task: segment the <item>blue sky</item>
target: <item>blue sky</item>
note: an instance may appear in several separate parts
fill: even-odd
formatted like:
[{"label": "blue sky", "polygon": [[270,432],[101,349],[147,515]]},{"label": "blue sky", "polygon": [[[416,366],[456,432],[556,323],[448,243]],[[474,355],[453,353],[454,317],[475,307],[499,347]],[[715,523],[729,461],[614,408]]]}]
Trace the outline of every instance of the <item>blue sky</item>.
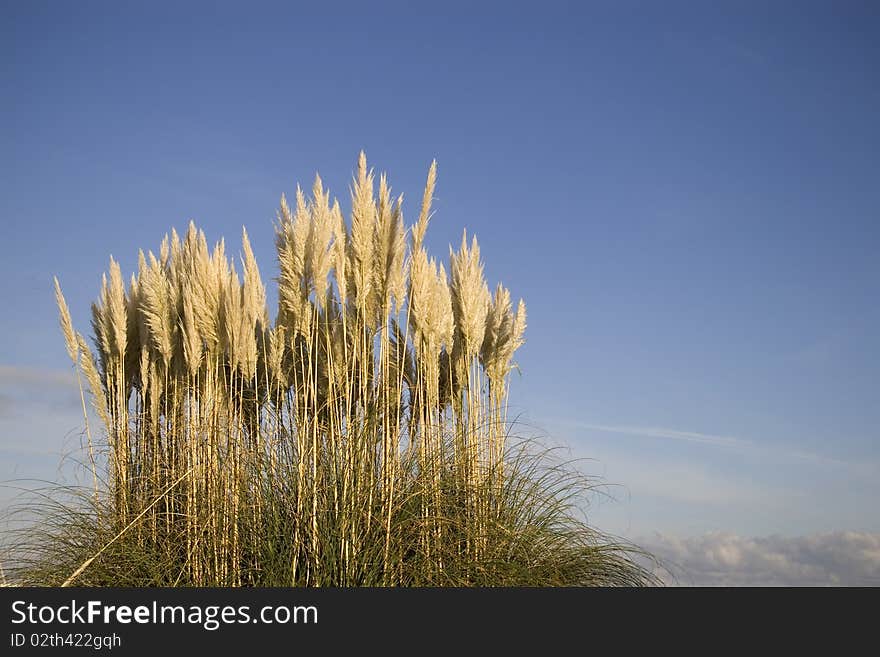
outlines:
[{"label": "blue sky", "polygon": [[436,156],[440,175],[428,245],[442,257],[466,228],[480,239],[490,285],[501,280],[529,305],[529,327],[511,400],[525,434],[540,433],[587,459],[586,471],[605,478],[616,501],[598,499],[590,514],[599,527],[629,536],[727,531],[743,535],[797,535],[848,530],[880,532],[879,402],[880,182],[880,10],[869,2],[591,3],[377,3],[357,8],[344,5],[6,2],[0,8],[0,212],[5,256],[0,261],[0,417],[2,478],[54,471],[65,432],[78,422],[51,290],[51,275],[60,277],[80,331],[88,328],[88,308],[111,253],[131,272],[138,248],[156,248],[166,230],[195,218],[210,238],[236,243],[245,224],[266,277],[275,275],[272,224],[279,196],[311,182],[316,170],[347,208],[349,180],[360,148],[405,196],[404,215],[413,222],[428,164]]}]

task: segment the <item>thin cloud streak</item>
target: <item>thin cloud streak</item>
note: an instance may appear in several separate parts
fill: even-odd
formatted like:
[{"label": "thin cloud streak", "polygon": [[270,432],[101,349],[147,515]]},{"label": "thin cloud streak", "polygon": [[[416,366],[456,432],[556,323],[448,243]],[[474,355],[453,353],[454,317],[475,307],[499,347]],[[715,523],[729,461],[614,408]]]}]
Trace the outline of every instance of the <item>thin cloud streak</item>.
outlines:
[{"label": "thin cloud streak", "polygon": [[755,442],[742,438],[657,427],[645,427],[595,424],[574,422],[565,424],[580,429],[620,434],[624,435],[666,439],[694,443],[708,446],[777,455],[788,461],[803,461],[822,465],[842,467],[856,470],[865,474],[877,474],[877,464],[867,462],[852,462],[838,459],[801,450],[788,449],[784,447],[761,445]]},{"label": "thin cloud streak", "polygon": [[578,424],[579,428],[621,434],[670,439],[724,447],[743,448],[756,447],[753,443],[740,439],[726,436],[654,427],[615,426],[594,424]]},{"label": "thin cloud streak", "polygon": [[75,374],[72,370],[60,370],[0,364],[0,423],[4,423],[4,433],[9,434],[11,430],[10,423],[14,422],[26,430],[26,424],[44,416],[64,416],[81,407],[81,399],[78,391]]},{"label": "thin cloud streak", "polygon": [[76,379],[72,371],[59,370],[7,365],[0,364],[0,385],[15,385],[19,384],[32,385],[46,385],[68,387],[76,386]]}]

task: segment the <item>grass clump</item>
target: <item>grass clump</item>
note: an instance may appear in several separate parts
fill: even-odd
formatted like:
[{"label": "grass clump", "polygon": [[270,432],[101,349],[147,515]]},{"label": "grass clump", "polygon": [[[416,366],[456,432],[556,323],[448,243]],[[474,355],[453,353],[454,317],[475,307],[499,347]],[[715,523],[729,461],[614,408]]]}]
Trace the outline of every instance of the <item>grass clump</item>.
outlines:
[{"label": "grass clump", "polygon": [[508,437],[507,394],[514,353],[524,340],[526,311],[501,284],[490,294],[475,237],[450,252],[448,269],[424,249],[437,168],[430,168],[419,217],[407,235],[400,197],[394,199],[384,174],[377,183],[362,154],[352,183],[350,222],[317,177],[309,198],[298,188],[292,208],[282,196],[276,229],[278,309],[270,322],[264,285],[246,233],[242,234],[241,269],[227,256],[223,240],[210,250],[204,234],[192,224],[182,237],[172,230],[156,253],[139,253],[138,273],[126,284],[113,258],[92,311],[93,349],[75,329],[57,279],[56,292],[67,349],[98,413],[107,444],[97,445],[86,427],[93,488],[42,505],[39,523],[12,543],[11,578],[27,584],[248,586],[473,585],[622,585],[650,583],[653,579],[633,561],[634,549],[609,541],[578,518],[578,500],[590,487],[575,471]]}]

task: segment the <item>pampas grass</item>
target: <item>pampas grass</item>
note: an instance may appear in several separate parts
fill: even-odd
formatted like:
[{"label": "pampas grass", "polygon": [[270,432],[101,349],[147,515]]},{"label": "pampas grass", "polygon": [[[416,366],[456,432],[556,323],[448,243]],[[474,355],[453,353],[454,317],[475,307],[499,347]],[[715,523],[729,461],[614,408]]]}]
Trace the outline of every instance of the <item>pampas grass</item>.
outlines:
[{"label": "pampas grass", "polygon": [[88,441],[94,492],[71,503],[45,505],[36,533],[16,543],[7,577],[29,584],[201,585],[589,585],[646,584],[652,578],[634,562],[635,548],[611,542],[580,520],[577,511],[592,484],[542,451],[511,439],[507,412],[507,382],[527,326],[524,302],[514,311],[509,290],[500,285],[490,295],[476,237],[450,252],[449,268],[429,256],[424,246],[436,179],[436,162],[430,167],[419,216],[407,239],[401,197],[394,198],[385,174],[376,179],[361,152],[350,190],[352,207],[349,224],[318,176],[308,197],[297,187],[293,209],[283,196],[277,214],[278,309],[270,322],[264,283],[245,230],[238,267],[222,240],[210,251],[204,233],[191,224],[182,239],[173,229],[154,254],[139,252],[138,269],[126,288],[118,263],[112,259],[92,310],[93,350],[74,328],[59,283],[55,289],[66,348],[78,373],[82,374],[108,443],[99,459]]}]

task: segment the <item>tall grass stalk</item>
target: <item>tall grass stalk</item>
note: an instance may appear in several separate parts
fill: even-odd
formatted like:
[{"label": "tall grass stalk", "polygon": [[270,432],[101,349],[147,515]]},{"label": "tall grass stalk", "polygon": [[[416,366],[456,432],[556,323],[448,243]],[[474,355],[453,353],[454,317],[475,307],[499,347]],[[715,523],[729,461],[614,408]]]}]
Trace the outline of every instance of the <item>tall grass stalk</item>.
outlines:
[{"label": "tall grass stalk", "polygon": [[[276,228],[278,309],[270,322],[264,285],[247,236],[243,234],[240,266],[227,255],[223,240],[210,249],[205,234],[192,223],[182,237],[172,230],[157,252],[140,253],[138,270],[127,286],[114,259],[92,310],[93,350],[73,328],[60,286],[55,286],[68,353],[86,382],[106,436],[106,484],[99,488],[97,460],[89,433],[89,462],[93,466],[94,499],[48,533],[75,547],[59,566],[56,551],[31,552],[17,572],[23,581],[60,581],[65,584],[344,585],[633,584],[650,580],[630,559],[626,547],[609,544],[574,516],[568,497],[584,487],[568,473],[509,445],[507,413],[508,378],[526,327],[525,304],[513,308],[509,291],[500,285],[490,295],[476,238],[464,239],[445,266],[429,256],[424,245],[436,179],[436,163],[430,168],[418,220],[406,236],[401,197],[395,198],[384,174],[377,181],[361,153],[351,187],[351,214],[348,223],[318,176],[308,197],[298,187],[292,208],[282,196]],[[89,527],[88,541],[70,536]],[[120,567],[118,560],[128,558],[138,566]]]}]

